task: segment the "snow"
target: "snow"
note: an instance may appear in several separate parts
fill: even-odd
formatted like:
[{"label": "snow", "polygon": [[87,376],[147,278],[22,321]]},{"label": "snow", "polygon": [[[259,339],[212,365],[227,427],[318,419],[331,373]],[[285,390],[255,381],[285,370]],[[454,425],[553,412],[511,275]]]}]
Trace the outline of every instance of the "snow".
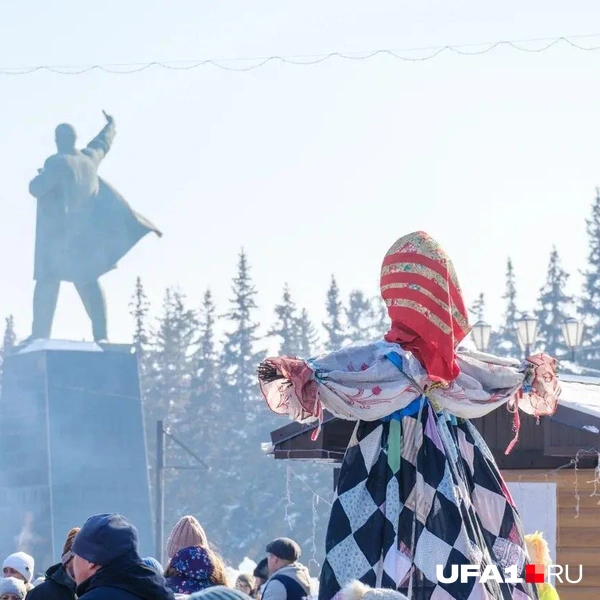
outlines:
[{"label": "snow", "polygon": [[18,350],[17,354],[22,354],[40,351],[76,351],[99,352],[103,351],[102,347],[94,342],[59,340],[47,340],[39,339],[32,342],[23,348]]},{"label": "snow", "polygon": [[238,572],[242,574],[253,574],[253,573],[257,566],[257,563],[245,556],[243,560],[238,567]]},{"label": "snow", "polygon": [[[600,418],[600,378],[576,376],[562,376],[561,381],[562,393],[559,399],[559,405],[581,412],[594,417]],[[593,432],[598,434],[598,431]],[[587,430],[592,431],[592,429]]]},{"label": "snow", "polygon": [[261,443],[261,451],[266,455],[270,455],[274,453],[275,447],[272,443],[268,442],[264,443]]},{"label": "snow", "polygon": [[583,429],[591,432],[596,434],[600,433],[600,430],[595,426],[590,425],[586,425],[582,427],[584,428]]},{"label": "snow", "polygon": [[257,565],[255,562],[247,557],[245,557],[242,562],[238,565],[237,570],[230,566],[226,567],[226,577],[228,585],[233,588],[234,587],[238,577],[242,574],[247,574],[252,575]]}]

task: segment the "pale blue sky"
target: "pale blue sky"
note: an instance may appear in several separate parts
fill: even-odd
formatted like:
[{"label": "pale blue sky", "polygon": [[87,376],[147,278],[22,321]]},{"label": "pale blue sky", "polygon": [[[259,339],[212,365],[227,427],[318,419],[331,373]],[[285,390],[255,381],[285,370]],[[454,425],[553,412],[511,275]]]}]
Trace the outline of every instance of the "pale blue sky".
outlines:
[{"label": "pale blue sky", "polygon": [[[488,320],[499,319],[506,258],[512,255],[519,280],[520,307],[532,310],[553,242],[557,244],[566,267],[574,273],[585,264],[585,221],[600,175],[599,52],[584,53],[561,45],[541,54],[527,54],[504,48],[478,58],[443,55],[426,63],[407,63],[384,57],[355,62],[335,60],[309,67],[273,64],[250,73],[230,73],[208,67],[188,72],[153,70],[137,75],[119,76],[96,73],[75,77],[38,73],[24,77],[0,76],[1,124],[0,247],[2,282],[0,316],[14,312],[20,335],[28,334],[31,308],[35,202],[27,193],[28,183],[53,149],[53,128],[62,120],[74,123],[84,144],[103,126],[102,108],[114,115],[118,129],[115,145],[100,171],[135,207],[165,231],[164,239],[146,238],[104,281],[109,299],[111,339],[125,342],[131,330],[126,306],[138,273],[157,304],[166,285],[178,283],[197,305],[208,284],[221,304],[228,298],[240,245],[246,247],[260,294],[261,320],[266,323],[287,279],[298,302],[320,320],[330,273],[335,272],[345,294],[354,286],[377,294],[380,258],[399,235],[421,228],[438,238],[453,257],[468,301],[485,289],[489,300]],[[415,47],[600,33],[600,7],[593,1],[418,2],[329,0],[200,2],[196,0],[82,2],[78,0],[31,1],[3,2],[0,11],[0,67],[9,67],[265,56]],[[67,288],[60,299],[55,337],[89,338],[88,322],[74,292]],[[600,38],[580,41],[585,45],[600,45]]]}]

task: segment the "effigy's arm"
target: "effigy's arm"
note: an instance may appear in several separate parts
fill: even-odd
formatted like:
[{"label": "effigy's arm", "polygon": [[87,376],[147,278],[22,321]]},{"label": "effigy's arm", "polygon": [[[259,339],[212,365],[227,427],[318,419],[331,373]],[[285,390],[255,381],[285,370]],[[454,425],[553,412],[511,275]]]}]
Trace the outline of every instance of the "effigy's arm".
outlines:
[{"label": "effigy's arm", "polygon": [[270,409],[279,414],[287,414],[293,421],[309,422],[320,418],[324,409],[341,419],[373,421],[386,417],[407,406],[417,397],[424,395],[439,409],[444,409],[458,417],[470,419],[480,417],[508,403],[511,410],[520,409],[537,417],[554,413],[560,391],[555,372],[556,361],[545,355],[538,355],[523,362],[475,353],[460,352],[457,359],[462,372],[449,386],[442,387],[432,382],[419,362],[411,353],[403,350],[396,344],[379,342],[374,344],[352,346],[315,359],[305,360],[287,357],[269,358],[259,368],[259,381],[262,393]]}]

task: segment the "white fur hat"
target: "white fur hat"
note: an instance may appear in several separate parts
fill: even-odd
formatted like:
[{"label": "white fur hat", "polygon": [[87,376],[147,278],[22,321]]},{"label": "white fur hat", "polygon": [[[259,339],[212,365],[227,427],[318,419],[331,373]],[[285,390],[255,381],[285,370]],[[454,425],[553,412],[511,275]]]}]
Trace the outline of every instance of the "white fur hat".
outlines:
[{"label": "white fur hat", "polygon": [[7,594],[15,595],[22,599],[24,599],[27,593],[25,585],[21,580],[12,577],[0,579],[0,596]]},{"label": "white fur hat", "polygon": [[340,592],[341,600],[408,600],[408,598],[403,594],[392,589],[378,588],[371,588],[360,582],[355,580],[344,587]]},{"label": "white fur hat", "polygon": [[34,558],[23,552],[18,552],[8,556],[3,563],[3,568],[12,568],[24,577],[29,584],[32,581],[34,573]]}]

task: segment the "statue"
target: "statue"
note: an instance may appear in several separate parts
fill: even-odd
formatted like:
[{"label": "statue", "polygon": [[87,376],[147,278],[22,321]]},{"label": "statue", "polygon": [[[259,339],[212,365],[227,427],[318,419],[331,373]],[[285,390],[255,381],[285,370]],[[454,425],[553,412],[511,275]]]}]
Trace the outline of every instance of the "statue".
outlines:
[{"label": "statue", "polygon": [[160,237],[161,233],[153,224],[132,210],[121,195],[97,175],[99,165],[110,149],[116,132],[113,118],[105,113],[106,126],[82,151],[76,149],[76,131],[70,124],[60,124],[55,131],[55,140],[58,152],[49,157],[29,186],[29,191],[37,200],[37,210],[34,278],[36,282],[34,294],[32,334],[26,341],[50,338],[61,282],[68,281],[74,284],[91,321],[94,341],[107,341],[107,320],[105,299],[99,280],[102,275],[115,268],[118,261],[148,233],[153,232]]}]

